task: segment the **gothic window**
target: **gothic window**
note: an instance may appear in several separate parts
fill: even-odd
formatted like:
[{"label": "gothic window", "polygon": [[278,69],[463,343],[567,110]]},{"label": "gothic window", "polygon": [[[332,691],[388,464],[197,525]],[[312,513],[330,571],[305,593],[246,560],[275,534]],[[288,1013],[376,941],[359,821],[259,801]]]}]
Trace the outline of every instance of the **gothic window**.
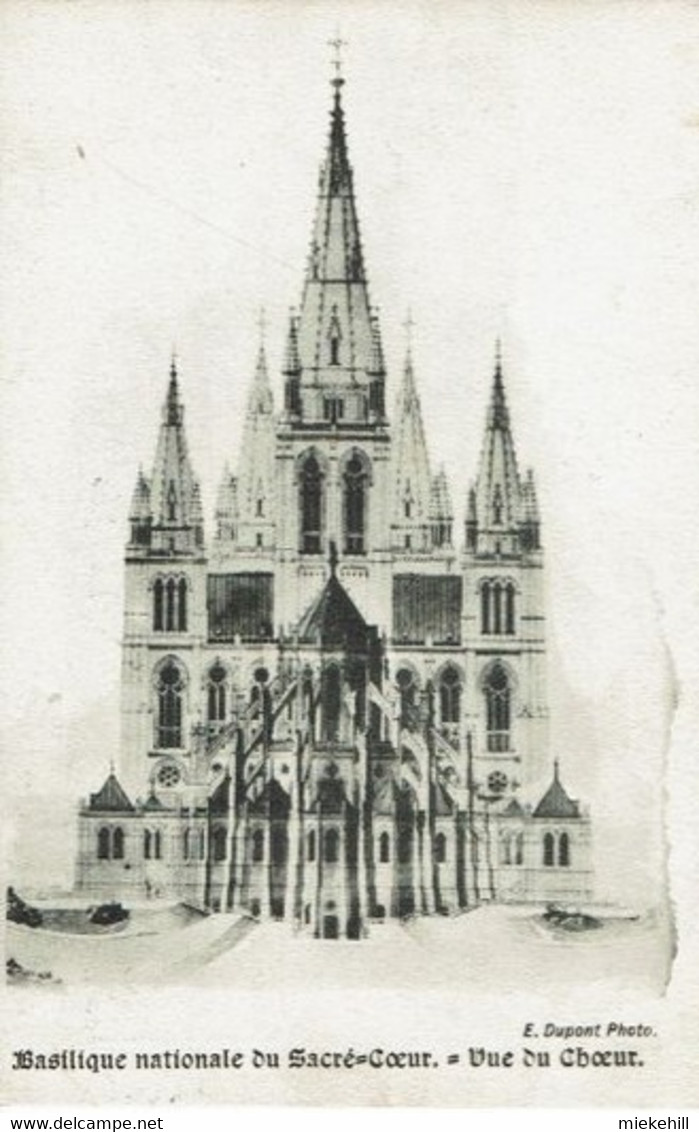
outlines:
[{"label": "gothic window", "polygon": [[182,746],[182,706],[184,686],[183,675],[178,665],[172,661],[167,661],[158,672],[157,693],[158,700],[157,709],[157,746],[162,749],[178,748]]},{"label": "gothic window", "polygon": [[325,832],[323,846],[323,855],[325,863],[337,863],[339,859],[339,833],[336,828],[332,827]]},{"label": "gothic window", "polygon": [[174,578],[168,578],[165,584],[165,629],[171,631],[176,628],[176,600],[177,584]]},{"label": "gothic window", "polygon": [[496,487],[493,500],[493,521],[495,525],[500,525],[502,522],[503,502],[501,489],[499,483]]},{"label": "gothic window", "polygon": [[170,481],[167,494],[167,519],[170,523],[176,521],[177,515],[177,495],[174,481]]},{"label": "gothic window", "polygon": [[112,839],[112,855],[113,859],[123,859],[124,855],[124,834],[121,827],[117,827],[113,830]]},{"label": "gothic window", "polygon": [[177,611],[176,624],[179,631],[187,631],[187,584],[185,578],[180,578],[177,587]]},{"label": "gothic window", "polygon": [[524,858],[524,836],[522,832],[520,832],[516,835],[515,842],[515,864],[519,866],[523,864]]},{"label": "gothic window", "polygon": [[152,837],[150,829],[144,830],[143,845],[143,853],[144,859],[148,860],[151,858],[152,846]]},{"label": "gothic window", "polygon": [[388,832],[384,831],[380,836],[379,843],[379,859],[380,863],[390,863],[390,836]]},{"label": "gothic window", "polygon": [[259,828],[254,831],[252,838],[252,859],[253,863],[261,863],[264,859],[264,831]]},{"label": "gothic window", "polygon": [[279,865],[284,864],[287,858],[287,841],[285,829],[280,826],[273,826],[271,832],[271,860],[274,865]]},{"label": "gothic window", "polygon": [[543,842],[543,864],[547,867],[551,867],[555,865],[554,852],[554,837],[552,833],[548,832],[544,835]]},{"label": "gothic window", "polygon": [[226,718],[226,672],[223,666],[217,662],[209,671],[207,695],[207,709],[209,723],[217,723],[224,722]]},{"label": "gothic window", "polygon": [[217,862],[225,861],[226,855],[226,830],[224,826],[218,826],[213,830],[212,843],[212,852],[213,860]]},{"label": "gothic window", "polygon": [[331,742],[337,741],[339,737],[341,705],[341,674],[338,666],[333,664],[325,667],[322,673],[321,686],[321,694],[323,718],[323,734],[326,741]]},{"label": "gothic window", "polygon": [[513,582],[502,582],[498,580],[484,580],[481,584],[480,590],[481,596],[481,630],[482,634],[512,635],[515,631],[515,587]]},{"label": "gothic window", "polygon": [[446,863],[447,848],[446,835],[441,832],[435,836],[434,850],[436,863],[441,864]]},{"label": "gothic window", "polygon": [[558,864],[562,867],[570,867],[570,848],[569,837],[567,833],[563,832],[560,836],[558,850]]},{"label": "gothic window", "polygon": [[512,840],[509,834],[503,836],[500,847],[501,864],[508,866],[512,864]]},{"label": "gothic window", "polygon": [[458,723],[460,719],[461,693],[461,683],[458,671],[449,665],[443,672],[439,681],[439,694],[441,723]]},{"label": "gothic window", "polygon": [[484,682],[484,691],[486,706],[487,749],[491,752],[507,752],[510,748],[511,700],[510,684],[506,670],[497,662],[489,671]]},{"label": "gothic window", "polygon": [[308,835],[307,844],[307,858],[308,862],[314,862],[316,858],[316,835],[315,830],[311,830]]},{"label": "gothic window", "polygon": [[189,860],[192,855],[193,857],[192,848],[192,832],[188,827],[183,834],[183,858],[185,861]]},{"label": "gothic window", "polygon": [[158,771],[157,778],[159,785],[167,789],[176,787],[179,782],[181,777],[179,769],[174,763],[168,763],[162,765]]},{"label": "gothic window", "polygon": [[415,677],[410,669],[404,668],[397,672],[396,679],[400,700],[400,721],[401,727],[412,728],[415,722],[417,691]]},{"label": "gothic window", "polygon": [[258,498],[256,502],[256,517],[264,517],[264,502],[263,498]]},{"label": "gothic window", "polygon": [[366,509],[366,472],[362,461],[359,455],[355,454],[348,462],[344,476],[344,514],[345,536],[345,554],[363,554],[365,549]]},{"label": "gothic window", "polygon": [[403,828],[399,831],[398,840],[398,859],[400,863],[407,864],[412,861],[413,849],[413,843],[412,832],[410,828]]},{"label": "gothic window", "polygon": [[312,455],[306,459],[301,472],[300,506],[301,514],[301,552],[305,554],[316,554],[321,553],[322,521],[322,474],[317,459]]},{"label": "gothic window", "polygon": [[97,855],[98,859],[105,860],[110,858],[111,852],[111,837],[109,828],[103,827],[98,830],[97,849]]},{"label": "gothic window", "polygon": [[164,584],[162,579],[158,578],[155,582],[153,588],[153,629],[157,631],[164,629]]}]

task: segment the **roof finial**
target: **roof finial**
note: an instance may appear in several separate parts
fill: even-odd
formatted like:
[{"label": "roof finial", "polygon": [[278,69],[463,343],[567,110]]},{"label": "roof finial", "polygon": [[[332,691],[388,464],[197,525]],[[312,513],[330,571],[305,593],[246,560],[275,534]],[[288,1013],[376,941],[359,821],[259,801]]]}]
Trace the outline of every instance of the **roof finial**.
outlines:
[{"label": "roof finial", "polygon": [[501,371],[502,365],[502,345],[501,338],[498,336],[496,340],[495,361],[496,371]]},{"label": "roof finial", "polygon": [[347,46],[347,42],[342,39],[338,28],[333,39],[328,40],[328,45],[334,50],[334,56],[331,62],[335,71],[335,75],[331,82],[337,93],[344,82],[342,75],[342,57],[341,52],[343,46]]},{"label": "roof finial", "polygon": [[264,305],[260,305],[257,323],[260,337],[260,348],[263,349],[265,345],[266,333],[267,326],[266,311]]},{"label": "roof finial", "polygon": [[330,540],[329,547],[329,562],[331,577],[336,577],[338,558],[337,546],[335,540]]},{"label": "roof finial", "polygon": [[173,344],[171,351],[171,356],[170,377],[175,381],[177,377],[177,353],[176,346]]},{"label": "roof finial", "polygon": [[412,333],[415,322],[412,315],[412,311],[410,307],[408,307],[405,320],[403,324],[406,334],[406,352],[408,357],[411,357],[412,353],[413,335]]}]

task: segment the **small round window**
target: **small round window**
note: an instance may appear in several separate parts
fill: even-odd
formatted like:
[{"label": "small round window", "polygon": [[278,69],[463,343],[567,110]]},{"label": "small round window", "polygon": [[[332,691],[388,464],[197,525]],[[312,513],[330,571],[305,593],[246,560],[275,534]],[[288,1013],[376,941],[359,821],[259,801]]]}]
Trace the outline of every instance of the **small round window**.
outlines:
[{"label": "small round window", "polygon": [[166,764],[159,769],[157,776],[158,782],[162,787],[169,788],[176,786],[179,782],[181,777],[179,769],[174,764]]},{"label": "small round window", "polygon": [[493,771],[488,777],[487,781],[488,789],[494,794],[499,794],[503,793],[507,786],[508,782],[507,776],[502,771]]}]

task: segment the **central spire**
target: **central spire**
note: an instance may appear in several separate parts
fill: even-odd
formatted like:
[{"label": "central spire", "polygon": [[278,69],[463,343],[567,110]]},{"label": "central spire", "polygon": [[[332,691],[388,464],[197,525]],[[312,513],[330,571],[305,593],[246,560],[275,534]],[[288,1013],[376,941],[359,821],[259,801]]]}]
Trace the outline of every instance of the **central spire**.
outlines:
[{"label": "central spire", "polygon": [[353,172],[348,151],[342,94],[345,83],[340,70],[339,48],[343,42],[337,36],[330,44],[337,49],[328,142],[319,177],[317,203],[300,313],[294,327],[294,355],[298,354],[299,396],[294,405],[294,413],[299,423],[328,421],[338,428],[373,422],[382,417],[383,398],[373,386],[383,381],[383,372],[377,374],[377,345],[380,341],[378,325],[370,306],[362,246],[354,196]]}]

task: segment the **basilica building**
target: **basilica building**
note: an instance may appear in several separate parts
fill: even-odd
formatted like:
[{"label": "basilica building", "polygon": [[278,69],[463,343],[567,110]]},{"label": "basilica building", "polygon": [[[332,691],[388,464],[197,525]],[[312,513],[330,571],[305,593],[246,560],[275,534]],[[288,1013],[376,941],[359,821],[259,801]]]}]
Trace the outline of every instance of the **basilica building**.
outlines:
[{"label": "basilica building", "polygon": [[121,749],[118,766],[80,808],[76,887],[95,898],[182,900],[204,909],[278,918],[315,937],[360,939],[386,917],[458,913],[485,901],[580,901],[591,897],[590,817],[567,793],[548,738],[543,536],[533,473],[518,468],[499,351],[496,355],[482,448],[474,457],[466,516],[456,522],[446,475],[430,463],[410,349],[392,401],[377,313],[371,306],[338,76],[333,80],[331,117],[300,307],[289,319],[282,373],[282,401],[276,405],[263,344],[253,367],[237,470],[223,472],[212,529],[205,533],[199,485],[188,451],[177,367],[171,366],[152,471],[138,475],[130,511],[125,566]]}]

